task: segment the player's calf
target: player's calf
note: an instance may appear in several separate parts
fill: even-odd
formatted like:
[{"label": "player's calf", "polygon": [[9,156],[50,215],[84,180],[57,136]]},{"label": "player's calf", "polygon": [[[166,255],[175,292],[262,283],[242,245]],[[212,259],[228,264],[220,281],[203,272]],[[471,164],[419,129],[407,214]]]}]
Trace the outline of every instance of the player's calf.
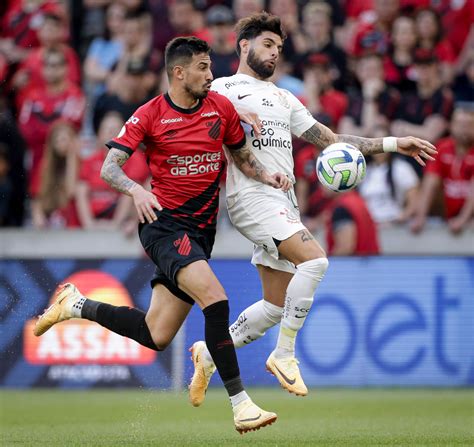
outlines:
[{"label": "player's calf", "polygon": [[56,302],[46,310],[44,314],[39,317],[34,329],[34,333],[37,337],[43,334],[54,325],[60,322],[74,318],[84,318],[98,323],[110,330],[120,335],[128,337],[149,348],[157,351],[161,350],[156,345],[153,340],[145,320],[146,314],[141,310],[124,306],[115,306],[86,298],[80,292],[73,284],[68,283],[61,286],[56,293]]}]

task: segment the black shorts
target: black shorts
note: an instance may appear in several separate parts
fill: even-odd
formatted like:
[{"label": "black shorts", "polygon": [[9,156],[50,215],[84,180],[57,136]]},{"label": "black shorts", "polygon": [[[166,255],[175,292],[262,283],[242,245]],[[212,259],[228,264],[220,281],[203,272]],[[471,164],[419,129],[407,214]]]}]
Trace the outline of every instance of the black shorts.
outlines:
[{"label": "black shorts", "polygon": [[155,272],[151,280],[152,289],[158,282],[162,284],[173,294],[187,303],[194,304],[194,299],[180,289],[176,282],[176,275],[180,269],[193,262],[200,260],[206,260],[210,258],[215,236],[215,230],[200,230],[192,227],[163,213],[158,213],[158,220],[152,223],[139,224],[139,234],[140,240],[145,250],[156,266]]}]

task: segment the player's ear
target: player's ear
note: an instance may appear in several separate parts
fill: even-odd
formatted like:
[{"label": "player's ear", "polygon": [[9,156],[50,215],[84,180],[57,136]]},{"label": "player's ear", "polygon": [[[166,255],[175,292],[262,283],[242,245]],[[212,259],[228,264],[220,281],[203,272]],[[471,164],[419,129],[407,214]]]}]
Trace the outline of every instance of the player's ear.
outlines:
[{"label": "player's ear", "polygon": [[250,41],[247,39],[242,39],[239,43],[241,54],[247,54],[249,50],[250,45]]},{"label": "player's ear", "polygon": [[184,78],[184,67],[182,66],[177,65],[173,67],[173,76],[178,79],[181,80],[185,79]]}]

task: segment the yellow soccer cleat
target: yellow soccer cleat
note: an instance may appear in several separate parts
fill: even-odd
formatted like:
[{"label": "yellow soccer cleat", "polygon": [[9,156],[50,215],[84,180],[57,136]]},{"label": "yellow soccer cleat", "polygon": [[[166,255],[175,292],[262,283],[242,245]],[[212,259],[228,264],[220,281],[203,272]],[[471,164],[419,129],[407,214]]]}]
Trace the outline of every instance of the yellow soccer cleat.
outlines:
[{"label": "yellow soccer cleat", "polygon": [[56,300],[39,318],[36,323],[34,330],[34,336],[40,336],[57,323],[73,318],[72,310],[74,304],[84,298],[76,287],[72,283],[67,283],[60,286],[59,287],[56,293]]},{"label": "yellow soccer cleat", "polygon": [[298,360],[294,357],[285,358],[279,359],[274,356],[274,352],[272,352],[266,362],[266,369],[277,378],[284,389],[298,396],[305,396],[308,394],[308,390],[301,376],[298,365]]},{"label": "yellow soccer cleat", "polygon": [[249,399],[246,399],[233,408],[234,416],[234,422],[236,430],[241,434],[245,433],[249,431],[254,431],[271,424],[277,420],[277,415],[272,412],[268,412],[260,408]]},{"label": "yellow soccer cleat", "polygon": [[204,354],[207,349],[206,345],[204,341],[199,341],[194,343],[192,347],[188,350],[192,353],[192,359],[194,366],[194,373],[189,387],[189,398],[192,405],[196,407],[201,405],[204,401],[209,382],[216,369],[214,362],[208,360],[206,355]]}]

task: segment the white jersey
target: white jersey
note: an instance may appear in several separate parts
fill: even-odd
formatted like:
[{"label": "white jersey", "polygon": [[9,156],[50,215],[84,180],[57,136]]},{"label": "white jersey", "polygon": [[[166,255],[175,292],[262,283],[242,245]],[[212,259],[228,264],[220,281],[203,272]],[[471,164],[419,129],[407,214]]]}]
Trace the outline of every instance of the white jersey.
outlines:
[{"label": "white jersey", "polygon": [[[256,157],[270,174],[281,172],[285,174],[294,182],[294,163],[292,149],[292,134],[300,136],[317,122],[311,114],[295,96],[288,91],[277,87],[271,82],[263,81],[244,74],[237,74],[232,76],[220,78],[213,81],[212,86],[213,90],[225,96],[232,102],[238,113],[247,111],[256,113],[262,122],[262,135],[260,139],[256,138],[251,126],[243,124],[248,143]],[[246,188],[259,185],[259,182],[245,176],[235,165],[229,156],[229,163],[226,188],[228,197]]]}]

